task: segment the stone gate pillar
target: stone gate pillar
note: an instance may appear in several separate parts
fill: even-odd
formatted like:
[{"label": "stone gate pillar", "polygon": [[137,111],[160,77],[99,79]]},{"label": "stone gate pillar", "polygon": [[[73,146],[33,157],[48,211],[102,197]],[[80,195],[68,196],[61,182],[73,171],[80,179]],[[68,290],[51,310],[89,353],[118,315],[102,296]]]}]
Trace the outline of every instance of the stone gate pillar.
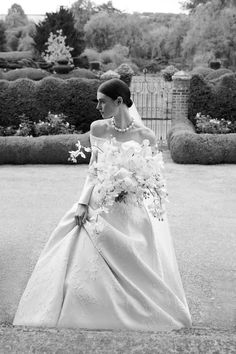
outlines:
[{"label": "stone gate pillar", "polygon": [[188,102],[190,90],[190,77],[187,73],[183,71],[180,71],[175,73],[172,77],[173,81],[172,96],[172,110],[171,117],[172,121],[178,119],[182,117],[186,117],[187,119],[188,113]]}]

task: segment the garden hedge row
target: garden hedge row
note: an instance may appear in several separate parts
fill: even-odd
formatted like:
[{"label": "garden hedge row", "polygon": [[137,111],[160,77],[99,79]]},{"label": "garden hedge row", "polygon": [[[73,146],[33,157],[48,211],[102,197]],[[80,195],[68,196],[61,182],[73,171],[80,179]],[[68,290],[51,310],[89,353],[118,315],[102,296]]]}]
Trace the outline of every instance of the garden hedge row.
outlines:
[{"label": "garden hedge row", "polygon": [[186,117],[178,120],[174,120],[172,123],[172,127],[168,136],[168,143],[171,155],[174,162],[184,164],[205,164],[236,163],[236,134],[197,134],[193,125]]},{"label": "garden hedge row", "polygon": [[[90,146],[89,133],[75,135],[77,134],[47,136],[41,136],[36,138],[30,137],[19,137],[15,136],[5,137],[0,137],[0,164],[74,164],[68,161],[69,155],[69,151],[77,149],[75,145],[78,140],[80,140],[82,146]],[[78,159],[78,163],[88,163],[90,158],[90,153],[86,153],[86,159],[79,157]]]},{"label": "garden hedge row", "polygon": [[8,72],[0,72],[0,79],[2,79],[10,81],[14,81],[18,79],[25,78],[27,78],[36,81],[41,80],[46,77],[50,76],[51,77],[56,77],[61,79],[78,78],[96,79],[98,77],[91,71],[86,69],[80,68],[75,69],[66,74],[64,74],[50,73],[49,71],[38,68],[28,67],[24,67],[26,68],[22,68],[6,71]]},{"label": "garden hedge row", "polygon": [[213,118],[231,120],[232,122],[236,121],[236,77],[234,73],[227,73],[222,76],[214,81],[208,81],[204,79],[202,75],[193,75],[190,81],[190,89],[189,104],[188,108],[189,112],[189,118],[194,124],[194,119],[197,113],[200,112],[205,115],[209,115]]},{"label": "garden hedge row", "polygon": [[49,111],[56,114],[64,113],[68,118],[67,120],[70,124],[75,125],[78,130],[85,132],[89,130],[91,122],[100,118],[100,115],[96,109],[96,95],[97,89],[101,82],[96,79],[92,79],[72,78],[65,80],[57,78],[48,77],[36,82],[29,79],[21,79],[13,81],[0,80],[0,126],[18,125],[20,121],[19,115],[25,114],[31,120],[37,122],[44,119],[48,114]]}]

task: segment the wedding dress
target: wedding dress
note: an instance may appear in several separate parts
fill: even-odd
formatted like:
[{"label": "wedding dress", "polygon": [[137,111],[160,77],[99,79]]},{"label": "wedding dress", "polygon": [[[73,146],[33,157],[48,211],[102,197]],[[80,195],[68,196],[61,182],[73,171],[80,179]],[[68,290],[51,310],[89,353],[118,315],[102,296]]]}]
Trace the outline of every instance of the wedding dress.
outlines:
[{"label": "wedding dress", "polygon": [[[89,219],[81,228],[76,225],[74,216],[77,206],[76,202],[61,220],[46,244],[41,254],[20,301],[13,324],[19,325],[77,328],[86,329],[105,329],[153,331],[177,329],[191,326],[191,319],[179,272],[171,236],[169,230],[167,216],[164,214],[164,221],[160,221],[152,216],[144,203],[142,207],[131,207],[116,203],[108,214],[104,214],[103,220],[105,225],[101,233],[93,233]],[[96,204],[96,187],[87,180],[80,198],[80,202],[89,202],[89,217],[93,215]],[[106,140],[90,135],[91,145],[102,146]]]}]

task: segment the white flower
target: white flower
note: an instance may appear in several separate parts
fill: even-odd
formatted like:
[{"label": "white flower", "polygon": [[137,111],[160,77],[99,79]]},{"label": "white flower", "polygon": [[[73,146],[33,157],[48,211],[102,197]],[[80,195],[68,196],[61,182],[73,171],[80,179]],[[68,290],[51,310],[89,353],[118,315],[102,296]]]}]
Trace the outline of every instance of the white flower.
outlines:
[{"label": "white flower", "polygon": [[[154,217],[160,217],[164,211],[164,203],[167,198],[167,193],[164,179],[161,172],[164,166],[161,152],[153,155],[151,146],[148,140],[144,140],[142,145],[134,141],[130,141],[120,144],[113,138],[104,143],[102,149],[98,147],[93,147],[93,150],[96,149],[100,151],[98,161],[93,163],[89,168],[89,173],[92,177],[93,181],[96,186],[97,196],[97,200],[96,221],[101,213],[107,213],[114,204],[122,202],[134,205],[141,205],[145,198],[148,202],[150,211]],[[78,150],[74,151],[70,151],[72,161],[83,154],[80,142],[77,143]]]}]

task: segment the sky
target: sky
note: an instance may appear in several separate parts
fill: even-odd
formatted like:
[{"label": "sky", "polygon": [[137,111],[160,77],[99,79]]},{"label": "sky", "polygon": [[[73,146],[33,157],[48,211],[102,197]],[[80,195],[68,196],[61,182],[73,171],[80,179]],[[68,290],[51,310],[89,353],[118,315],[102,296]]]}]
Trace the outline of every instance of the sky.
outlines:
[{"label": "sky", "polygon": [[[112,1],[114,7],[120,10],[131,13],[134,12],[151,12],[178,13],[183,12],[180,5],[180,0],[117,0]],[[0,14],[7,14],[8,10],[12,4],[16,3],[20,5],[23,9],[26,14],[44,14],[47,12],[54,12],[58,10],[60,6],[66,6],[70,7],[75,0],[15,0],[0,0]],[[92,0],[95,4],[99,5],[103,3],[107,3],[108,0]]]}]

